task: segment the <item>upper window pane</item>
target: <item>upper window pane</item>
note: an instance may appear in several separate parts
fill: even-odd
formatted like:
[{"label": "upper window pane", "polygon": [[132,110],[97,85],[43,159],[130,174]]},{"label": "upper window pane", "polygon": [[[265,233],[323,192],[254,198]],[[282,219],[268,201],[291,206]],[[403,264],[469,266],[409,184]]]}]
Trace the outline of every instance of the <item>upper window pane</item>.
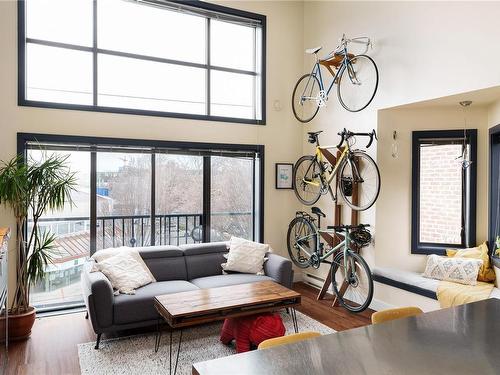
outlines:
[{"label": "upper window pane", "polygon": [[104,49],[191,62],[206,63],[206,18],[185,14],[143,4],[139,4],[122,0],[99,0],[98,5],[98,47]]},{"label": "upper window pane", "polygon": [[255,118],[254,107],[255,98],[254,95],[254,82],[256,77],[244,74],[230,73],[219,71],[212,71],[211,76],[211,115],[218,116],[222,116],[240,118]]},{"label": "upper window pane", "polygon": [[463,146],[459,144],[430,144],[422,143],[420,149],[420,242],[440,244],[461,244],[463,194],[462,179],[464,171],[460,162]]},{"label": "upper window pane", "polygon": [[93,24],[93,4],[92,0],[28,0],[26,3],[26,29],[28,38],[32,38],[84,46],[91,46],[93,38],[92,36]]},{"label": "upper window pane", "polygon": [[89,105],[93,103],[92,86],[92,53],[60,48],[50,47],[29,43],[27,47],[26,99],[30,100],[60,103],[82,104]]},{"label": "upper window pane", "polygon": [[211,20],[211,47],[211,65],[251,71],[256,71],[255,56],[255,27],[245,26],[215,20]]},{"label": "upper window pane", "polygon": [[199,114],[206,114],[206,82],[204,69],[148,61],[100,54],[98,61],[98,104],[102,106],[139,109],[169,112]]}]

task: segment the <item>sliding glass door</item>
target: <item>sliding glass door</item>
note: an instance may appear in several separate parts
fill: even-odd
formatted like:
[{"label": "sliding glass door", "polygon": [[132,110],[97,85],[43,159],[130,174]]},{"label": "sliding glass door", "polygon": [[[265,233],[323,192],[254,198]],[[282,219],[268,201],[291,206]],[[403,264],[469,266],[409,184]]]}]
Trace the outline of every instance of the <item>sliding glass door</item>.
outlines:
[{"label": "sliding glass door", "polygon": [[96,209],[97,213],[96,228],[96,250],[113,247],[124,246],[151,246],[151,177],[152,171],[151,154],[147,153],[121,152],[98,152],[96,164]]},{"label": "sliding glass door", "polygon": [[[90,151],[62,151],[38,148],[28,150],[27,159],[29,163],[37,163],[50,154],[68,157],[66,161],[72,171],[76,171],[77,186],[71,197],[74,205],[67,204],[62,210],[46,212],[40,220],[39,225],[42,232],[49,231],[56,235],[55,248],[52,252],[53,262],[46,267],[45,277],[36,284],[32,286],[31,301],[33,305],[41,308],[55,304],[65,306],[80,304],[82,300],[80,282],[80,274],[84,263],[90,254],[90,198],[91,194],[90,185]],[[33,222],[29,218],[28,223],[28,230],[32,226]]]},{"label": "sliding glass door", "polygon": [[41,310],[81,304],[83,300],[79,284],[82,267],[86,259],[96,250],[126,246],[179,245],[209,241],[225,241],[234,236],[261,241],[262,226],[261,175],[262,146],[207,144],[141,141],[115,140],[94,138],[20,134],[20,151],[26,156],[26,160],[36,162],[49,152],[68,156],[67,163],[78,179],[78,186],[72,197],[75,204],[57,212],[47,212],[42,219],[41,227],[57,235],[57,248],[53,263],[47,267],[46,278],[33,287],[32,303]]}]

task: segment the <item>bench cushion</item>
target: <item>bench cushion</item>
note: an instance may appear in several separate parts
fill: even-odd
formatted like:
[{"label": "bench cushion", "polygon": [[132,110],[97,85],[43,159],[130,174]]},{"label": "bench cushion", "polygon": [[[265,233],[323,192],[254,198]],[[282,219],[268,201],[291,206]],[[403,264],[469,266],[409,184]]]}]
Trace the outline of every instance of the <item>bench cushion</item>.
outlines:
[{"label": "bench cushion", "polygon": [[113,310],[114,320],[114,324],[124,324],[156,319],[159,317],[153,303],[153,298],[158,295],[189,291],[200,289],[188,281],[178,280],[172,281],[168,281],[156,282],[137,289],[135,295],[128,295],[122,294],[115,296]]},{"label": "bench cushion", "polygon": [[198,278],[191,280],[191,283],[202,289],[227,286],[234,285],[256,282],[261,281],[276,281],[270,277],[248,274],[234,273],[236,274],[219,275],[215,276],[211,276]]}]

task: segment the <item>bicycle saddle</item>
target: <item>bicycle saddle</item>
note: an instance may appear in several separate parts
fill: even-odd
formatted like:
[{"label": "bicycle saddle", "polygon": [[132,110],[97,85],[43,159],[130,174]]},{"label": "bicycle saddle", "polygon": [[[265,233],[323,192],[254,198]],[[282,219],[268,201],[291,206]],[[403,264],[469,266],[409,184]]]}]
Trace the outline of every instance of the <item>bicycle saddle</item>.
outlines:
[{"label": "bicycle saddle", "polygon": [[321,209],[315,206],[316,207],[312,207],[311,210],[312,213],[317,215],[319,216],[326,217],[326,216],[321,210]]},{"label": "bicycle saddle", "polygon": [[318,135],[323,132],[322,131],[319,131],[315,132],[308,132],[308,142],[313,144],[317,142],[318,138]]},{"label": "bicycle saddle", "polygon": [[315,54],[323,48],[320,46],[318,47],[307,49],[306,48],[305,53],[310,54]]},{"label": "bicycle saddle", "polygon": [[308,135],[313,136],[319,135],[319,134],[323,132],[324,131],[318,131],[314,132],[307,132]]}]

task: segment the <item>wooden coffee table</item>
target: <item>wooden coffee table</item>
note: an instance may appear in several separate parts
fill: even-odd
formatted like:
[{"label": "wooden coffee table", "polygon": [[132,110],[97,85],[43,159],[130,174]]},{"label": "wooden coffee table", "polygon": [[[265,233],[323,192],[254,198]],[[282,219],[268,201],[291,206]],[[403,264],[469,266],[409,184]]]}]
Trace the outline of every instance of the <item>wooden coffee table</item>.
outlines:
[{"label": "wooden coffee table", "polygon": [[[281,310],[285,308],[289,309],[295,332],[298,332],[298,327],[295,307],[301,304],[301,295],[294,291],[272,281],[260,282],[213,288],[156,296],[153,301],[158,312],[170,328],[169,364],[170,374],[172,374],[172,345],[174,328],[180,330],[178,345],[174,368],[175,375],[182,341],[182,328],[225,319]],[[160,344],[161,336],[160,322],[158,322],[155,346],[155,352],[157,352]]]}]

